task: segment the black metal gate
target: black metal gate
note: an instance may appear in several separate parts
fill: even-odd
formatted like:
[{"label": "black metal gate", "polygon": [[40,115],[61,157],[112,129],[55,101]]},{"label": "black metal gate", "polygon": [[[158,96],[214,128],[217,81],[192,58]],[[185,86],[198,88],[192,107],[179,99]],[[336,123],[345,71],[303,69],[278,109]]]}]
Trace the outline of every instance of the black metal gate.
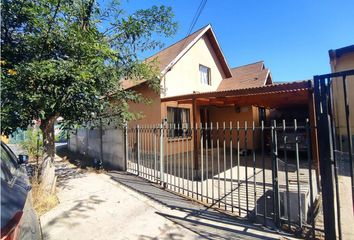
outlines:
[{"label": "black metal gate", "polygon": [[353,136],[354,118],[353,114],[354,96],[354,70],[347,71],[317,76],[314,77],[314,87],[319,145],[319,151],[320,169],[322,193],[324,222],[325,235],[326,239],[353,239],[354,235],[353,231],[354,227],[354,179],[353,174],[354,170],[353,157]]}]

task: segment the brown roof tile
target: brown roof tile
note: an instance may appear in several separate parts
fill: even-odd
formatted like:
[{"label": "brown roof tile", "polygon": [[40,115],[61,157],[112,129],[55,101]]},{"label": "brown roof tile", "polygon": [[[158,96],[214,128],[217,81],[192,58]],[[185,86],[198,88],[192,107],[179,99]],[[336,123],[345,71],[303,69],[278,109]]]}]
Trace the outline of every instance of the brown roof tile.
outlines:
[{"label": "brown roof tile", "polygon": [[[148,62],[156,61],[157,67],[160,71],[160,72],[164,70],[177,56],[180,52],[198,36],[207,26],[200,29],[170,46],[149,57],[144,60]],[[123,80],[121,81],[122,87],[123,89],[127,89],[140,84],[146,81],[146,80],[137,81],[127,80]]]},{"label": "brown roof tile", "polygon": [[[218,44],[210,25],[204,27],[191,34],[185,38],[168,47],[164,49],[152,56],[149,57],[144,61],[149,62],[156,61],[158,69],[161,71],[165,70],[168,65],[172,63],[172,61],[176,59],[179,54],[190,44],[204,31],[206,33],[215,49],[216,53],[220,60],[223,68],[227,76],[231,76],[231,72],[224,57],[219,45]],[[128,80],[121,80],[122,88],[127,89],[140,84],[147,80],[136,81]]]},{"label": "brown roof tile", "polygon": [[154,55],[150,57],[145,60],[147,62],[151,62],[155,60],[156,60],[160,71],[162,71],[166,68],[168,64],[172,62],[182,50],[192,42],[206,27],[203,27],[185,38],[166,48],[162,50]]},{"label": "brown roof tile", "polygon": [[269,69],[265,68],[263,60],[258,62],[238,67],[231,69],[233,77],[229,78],[223,79],[218,88],[217,91],[221,91],[228,90],[238,89],[263,86],[267,83],[272,83],[266,81],[269,75]]}]

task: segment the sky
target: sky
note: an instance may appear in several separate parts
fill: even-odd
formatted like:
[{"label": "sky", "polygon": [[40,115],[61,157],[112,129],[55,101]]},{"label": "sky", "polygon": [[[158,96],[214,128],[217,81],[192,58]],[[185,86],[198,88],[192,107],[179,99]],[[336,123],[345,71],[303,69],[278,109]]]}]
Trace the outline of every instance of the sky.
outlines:
[{"label": "sky", "polygon": [[[272,73],[273,81],[278,82],[294,81],[310,79],[314,76],[330,72],[328,50],[339,48],[354,44],[354,0],[217,0],[208,0],[193,30],[193,32],[210,23],[214,31],[230,68],[262,60]],[[162,39],[166,46],[170,45],[186,36],[201,0],[122,0],[122,5],[129,13],[137,9],[145,8],[155,5],[162,5],[171,6],[178,24],[178,31],[173,37]]]}]

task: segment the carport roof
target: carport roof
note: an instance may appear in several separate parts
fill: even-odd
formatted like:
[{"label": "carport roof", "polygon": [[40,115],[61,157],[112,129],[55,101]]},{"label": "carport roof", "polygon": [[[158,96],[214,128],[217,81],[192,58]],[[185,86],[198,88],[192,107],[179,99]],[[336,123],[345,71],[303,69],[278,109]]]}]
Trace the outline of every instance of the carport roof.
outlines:
[{"label": "carport roof", "polygon": [[177,101],[179,104],[190,103],[194,102],[198,105],[202,105],[225,106],[229,105],[248,106],[250,105],[269,108],[278,108],[290,106],[299,106],[308,105],[312,92],[312,80],[305,80],[307,81],[292,82],[286,83],[265,85],[265,86],[231,90],[208,92],[188,94],[171,97],[162,98],[161,102]]}]

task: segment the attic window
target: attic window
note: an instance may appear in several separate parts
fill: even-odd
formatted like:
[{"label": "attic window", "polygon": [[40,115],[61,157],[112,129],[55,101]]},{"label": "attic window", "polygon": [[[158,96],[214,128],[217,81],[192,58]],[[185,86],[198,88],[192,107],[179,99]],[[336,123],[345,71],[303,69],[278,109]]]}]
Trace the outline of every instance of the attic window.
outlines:
[{"label": "attic window", "polygon": [[210,68],[207,67],[202,65],[199,65],[200,79],[201,83],[207,85],[211,85]]}]

